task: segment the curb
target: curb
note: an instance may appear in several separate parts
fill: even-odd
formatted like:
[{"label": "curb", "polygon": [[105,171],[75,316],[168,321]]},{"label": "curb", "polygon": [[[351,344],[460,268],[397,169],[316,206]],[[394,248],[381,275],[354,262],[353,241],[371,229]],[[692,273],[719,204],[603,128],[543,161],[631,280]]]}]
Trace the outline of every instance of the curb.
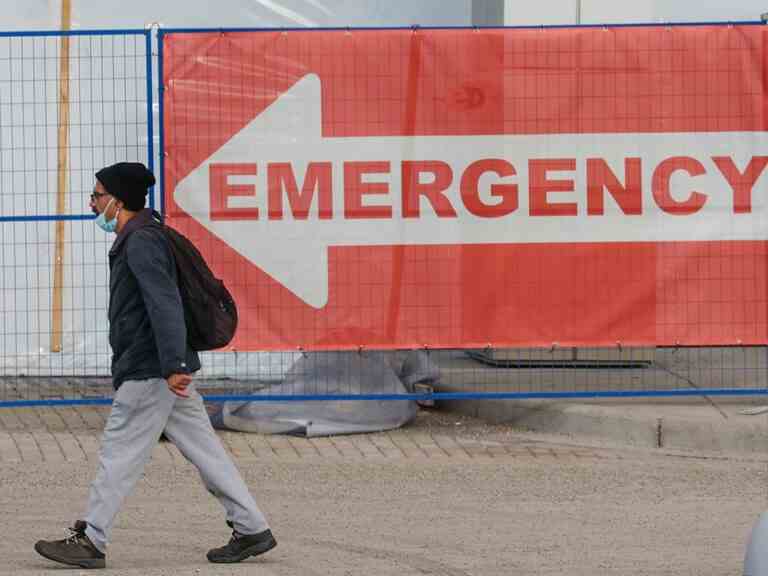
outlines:
[{"label": "curb", "polygon": [[501,400],[459,400],[438,402],[436,408],[476,417],[490,423],[511,425],[527,431],[572,436],[578,436],[641,447],[715,452],[768,453],[768,413],[756,415],[744,415],[741,411],[755,406],[747,403],[728,403],[713,405],[707,402],[638,404],[553,402]]}]

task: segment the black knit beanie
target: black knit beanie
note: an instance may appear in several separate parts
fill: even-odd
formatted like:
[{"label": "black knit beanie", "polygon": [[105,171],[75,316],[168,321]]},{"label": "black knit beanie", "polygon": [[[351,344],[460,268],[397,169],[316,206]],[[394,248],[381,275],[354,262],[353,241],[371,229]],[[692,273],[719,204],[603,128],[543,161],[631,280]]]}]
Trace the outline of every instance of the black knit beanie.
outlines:
[{"label": "black knit beanie", "polygon": [[155,184],[154,175],[142,163],[130,162],[120,162],[97,171],[96,177],[102,184],[108,193],[123,202],[127,210],[138,211],[144,208],[149,187]]}]

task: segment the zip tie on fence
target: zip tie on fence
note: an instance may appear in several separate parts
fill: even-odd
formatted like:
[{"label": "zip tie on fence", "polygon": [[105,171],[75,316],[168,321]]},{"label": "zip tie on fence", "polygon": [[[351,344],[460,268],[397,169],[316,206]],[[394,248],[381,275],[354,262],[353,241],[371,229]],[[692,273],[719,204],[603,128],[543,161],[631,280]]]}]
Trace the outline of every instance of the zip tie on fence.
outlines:
[{"label": "zip tie on fence", "polygon": [[[150,31],[150,36],[155,35],[158,39],[162,28],[162,23],[157,21],[152,22],[147,24],[146,29]],[[154,49],[157,43],[153,44],[150,37],[151,56],[158,56],[159,52]],[[160,87],[162,87],[162,82],[160,82]]]},{"label": "zip tie on fence", "polygon": [[558,342],[553,342],[550,349],[550,353],[554,353],[555,349],[559,346]]},{"label": "zip tie on fence", "polygon": [[306,352],[303,347],[299,346],[298,345],[297,349],[301,355],[305,358],[308,358],[308,354]]},{"label": "zip tie on fence", "polygon": [[358,349],[357,350],[358,354],[362,356],[364,351],[364,346],[362,345],[358,345]]},{"label": "zip tie on fence", "polygon": [[623,352],[621,341],[617,340],[616,343],[616,345],[620,353]]}]

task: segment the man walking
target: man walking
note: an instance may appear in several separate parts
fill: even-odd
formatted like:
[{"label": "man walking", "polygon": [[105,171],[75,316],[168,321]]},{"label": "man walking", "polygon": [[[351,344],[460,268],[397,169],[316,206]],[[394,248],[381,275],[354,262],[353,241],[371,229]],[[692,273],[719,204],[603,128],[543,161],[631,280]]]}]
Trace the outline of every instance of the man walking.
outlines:
[{"label": "man walking", "polygon": [[111,367],[115,396],[103,435],[98,472],[91,486],[85,517],[74,524],[68,539],[36,542],[35,550],[48,559],[85,568],[105,568],[105,552],[114,520],[125,497],[132,491],[159,438],[163,433],[198,470],[207,489],[218,498],[226,510],[226,520],[233,532],[228,545],[208,551],[207,557],[210,562],[236,562],[266,552],[277,544],[262,513],[257,506],[237,469],[214,432],[200,396],[194,389],[191,374],[200,369],[199,355],[187,344],[183,307],[178,288],[175,261],[160,224],[145,204],[148,190],[155,182],[154,176],[143,164],[122,162],[100,169],[90,203],[98,227],[118,234],[109,252],[110,279],[109,338],[113,354]]}]

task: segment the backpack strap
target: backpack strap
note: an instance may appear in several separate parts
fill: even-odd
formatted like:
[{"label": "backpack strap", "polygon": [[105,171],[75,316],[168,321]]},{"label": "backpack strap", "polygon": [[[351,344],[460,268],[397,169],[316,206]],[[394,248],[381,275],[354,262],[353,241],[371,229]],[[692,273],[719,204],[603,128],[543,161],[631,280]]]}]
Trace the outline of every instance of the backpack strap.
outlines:
[{"label": "backpack strap", "polygon": [[129,236],[135,231],[146,226],[156,226],[160,227],[164,226],[163,221],[163,217],[157,211],[150,209],[144,209],[126,223],[123,229],[119,232],[117,237],[110,250],[109,255],[113,256],[118,253]]}]

